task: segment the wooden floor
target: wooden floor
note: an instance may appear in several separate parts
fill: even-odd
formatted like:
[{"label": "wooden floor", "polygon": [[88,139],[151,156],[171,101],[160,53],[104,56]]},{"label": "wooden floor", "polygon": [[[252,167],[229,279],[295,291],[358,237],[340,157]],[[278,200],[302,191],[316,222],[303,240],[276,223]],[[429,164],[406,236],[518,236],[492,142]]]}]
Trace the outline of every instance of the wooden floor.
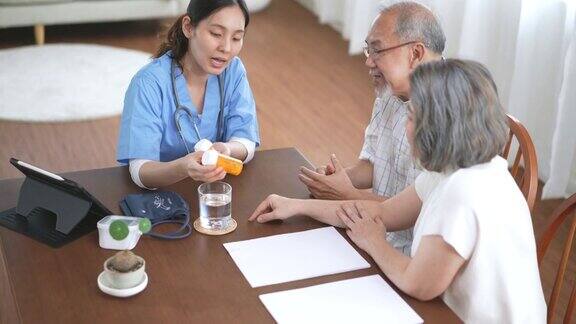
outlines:
[{"label": "wooden floor", "polygon": [[[363,128],[369,120],[373,98],[373,92],[363,58],[359,56],[351,57],[347,54],[347,45],[338,34],[328,27],[318,25],[316,18],[297,4],[287,0],[276,0],[267,10],[253,15],[241,56],[248,71],[248,76],[256,99],[261,132],[262,149],[295,146],[314,163],[325,163],[332,151],[346,163],[351,163],[358,155],[363,136]],[[13,156],[56,172],[95,168],[115,165],[115,155],[119,118],[77,123],[26,124],[0,121],[0,161],[6,161]],[[154,52],[159,43],[158,33],[167,22],[147,21],[141,22],[56,26],[47,26],[46,31],[46,43],[94,43]],[[34,44],[32,28],[0,29],[0,47],[10,47]],[[0,178],[20,176],[18,172],[7,163],[0,163]]]},{"label": "wooden floor", "polygon": [[[369,119],[373,100],[373,91],[362,56],[348,56],[346,43],[337,32],[326,26],[319,25],[316,17],[295,2],[287,0],[274,0],[270,7],[252,17],[241,56],[247,68],[250,82],[256,99],[261,132],[262,149],[295,146],[314,164],[326,163],[330,153],[336,153],[344,164],[349,164],[357,158],[363,138],[363,130]],[[55,172],[61,172],[104,167],[116,165],[115,156],[119,117],[85,122],[61,123],[21,123],[0,121],[0,178],[19,177],[20,173],[7,162],[10,157],[15,157]],[[159,44],[158,34],[170,20],[54,26],[47,26],[46,31],[46,43],[91,43],[135,49],[152,53]],[[33,28],[0,29],[0,48],[34,45]],[[548,216],[561,200],[538,201],[534,216],[535,233],[540,233]],[[543,280],[546,294],[550,289],[554,266],[562,251],[556,244],[550,252],[550,258],[543,267]],[[576,262],[571,260],[570,269],[573,274]],[[567,303],[568,293],[564,293],[563,304]]]}]

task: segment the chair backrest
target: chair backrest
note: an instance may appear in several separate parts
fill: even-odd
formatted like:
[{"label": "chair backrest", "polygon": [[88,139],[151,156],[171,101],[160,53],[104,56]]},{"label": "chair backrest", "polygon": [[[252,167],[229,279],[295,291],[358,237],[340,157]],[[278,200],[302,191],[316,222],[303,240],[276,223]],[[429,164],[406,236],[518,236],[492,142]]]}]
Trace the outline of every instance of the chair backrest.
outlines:
[{"label": "chair backrest", "polygon": [[[576,217],[573,216],[576,209],[576,194],[573,195],[556,208],[550,218],[550,222],[545,231],[540,238],[538,242],[538,248],[537,252],[538,258],[538,263],[541,269],[542,261],[550,244],[561,225],[570,216],[572,216],[570,228],[566,239],[556,275],[552,292],[548,304],[548,323],[552,323],[555,311],[564,279],[576,231]],[[573,284],[569,301],[564,318],[564,323],[570,323],[576,300],[576,287]]]},{"label": "chair backrest", "polygon": [[[526,199],[530,210],[532,213],[536,198],[538,186],[538,169],[536,151],[531,138],[526,128],[513,116],[507,115],[508,119],[509,133],[507,143],[501,155],[507,160],[511,149],[513,140],[515,137],[519,145],[515,156],[513,165],[510,171]],[[520,170],[520,163],[521,159],[523,163],[523,171]]]}]

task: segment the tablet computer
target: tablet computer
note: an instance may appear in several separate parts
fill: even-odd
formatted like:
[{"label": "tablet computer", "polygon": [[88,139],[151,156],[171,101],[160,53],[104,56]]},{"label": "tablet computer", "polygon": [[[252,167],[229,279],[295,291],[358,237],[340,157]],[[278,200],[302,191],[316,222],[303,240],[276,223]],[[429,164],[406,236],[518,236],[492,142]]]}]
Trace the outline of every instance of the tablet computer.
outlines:
[{"label": "tablet computer", "polygon": [[104,214],[108,215],[112,214],[103,204],[86,190],[75,182],[53,173],[33,165],[11,157],[10,163],[23,173],[26,176],[39,181],[46,183],[66,192],[93,203],[95,208],[99,209]]}]

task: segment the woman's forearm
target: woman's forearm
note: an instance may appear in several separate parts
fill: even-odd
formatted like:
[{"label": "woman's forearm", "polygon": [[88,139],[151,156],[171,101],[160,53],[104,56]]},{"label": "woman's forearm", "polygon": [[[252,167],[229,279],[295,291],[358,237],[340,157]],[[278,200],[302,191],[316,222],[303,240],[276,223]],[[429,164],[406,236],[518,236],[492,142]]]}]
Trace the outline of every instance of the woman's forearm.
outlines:
[{"label": "woman's forearm", "polygon": [[243,161],[245,160],[248,154],[246,147],[241,143],[237,141],[230,141],[226,143],[226,144],[230,150],[230,156],[240,160]]},{"label": "woman's forearm", "polygon": [[367,251],[384,273],[400,290],[413,297],[423,301],[430,300],[440,295],[447,289],[466,260],[457,253],[452,246],[445,242],[441,236],[435,235],[422,236],[420,244],[415,254],[411,258],[401,253],[384,240],[373,243],[367,250]]},{"label": "woman's forearm", "polygon": [[316,199],[295,199],[295,203],[297,204],[298,208],[298,214],[300,214],[308,216],[323,223],[338,227],[345,227],[345,225],[339,218],[336,214],[336,212],[340,207],[344,201],[314,200]]},{"label": "woman's forearm", "polygon": [[393,247],[384,239],[378,242],[371,248],[367,252],[374,260],[379,267],[384,273],[398,288],[407,293],[410,294],[411,290],[410,283],[406,279],[405,274],[411,259],[407,256],[401,253]]},{"label": "woman's forearm", "polygon": [[381,219],[385,225],[388,231],[396,231],[408,229],[414,226],[420,212],[422,205],[422,203],[417,194],[413,184],[400,193],[388,199],[381,203]]},{"label": "woman's forearm", "polygon": [[183,162],[180,158],[173,161],[165,162],[149,161],[142,165],[139,174],[142,184],[149,188],[155,188],[168,186],[184,179],[188,177],[184,167],[182,167]]},{"label": "woman's forearm", "polygon": [[383,202],[388,199],[388,197],[380,196],[376,194],[369,190],[365,190],[357,189],[358,198],[361,200],[367,200],[372,201]]},{"label": "woman's forearm", "polygon": [[321,222],[338,227],[346,227],[336,213],[337,210],[341,209],[343,205],[353,203],[367,210],[369,214],[375,217],[380,217],[384,224],[393,231],[401,230],[410,228],[414,225],[416,217],[403,213],[407,211],[396,204],[387,204],[387,202],[369,201],[370,200],[356,201],[351,200],[345,201],[323,200],[311,199],[294,199],[298,214],[306,215]]}]

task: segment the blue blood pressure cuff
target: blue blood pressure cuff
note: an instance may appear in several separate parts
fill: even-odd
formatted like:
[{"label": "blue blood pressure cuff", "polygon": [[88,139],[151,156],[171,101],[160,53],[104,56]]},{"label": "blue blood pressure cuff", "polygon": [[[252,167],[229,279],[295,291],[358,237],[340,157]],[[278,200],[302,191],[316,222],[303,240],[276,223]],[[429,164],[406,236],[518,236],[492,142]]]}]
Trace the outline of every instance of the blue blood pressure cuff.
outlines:
[{"label": "blue blood pressure cuff", "polygon": [[170,223],[180,225],[180,228],[174,232],[164,233],[159,233],[151,231],[147,234],[153,237],[165,239],[178,239],[187,237],[191,234],[190,217],[190,210],[186,201],[178,193],[167,191],[150,192],[138,194],[130,194],[124,197],[120,202],[120,207],[123,213],[128,216],[141,217],[148,218],[152,224],[152,228],[158,225]]}]

